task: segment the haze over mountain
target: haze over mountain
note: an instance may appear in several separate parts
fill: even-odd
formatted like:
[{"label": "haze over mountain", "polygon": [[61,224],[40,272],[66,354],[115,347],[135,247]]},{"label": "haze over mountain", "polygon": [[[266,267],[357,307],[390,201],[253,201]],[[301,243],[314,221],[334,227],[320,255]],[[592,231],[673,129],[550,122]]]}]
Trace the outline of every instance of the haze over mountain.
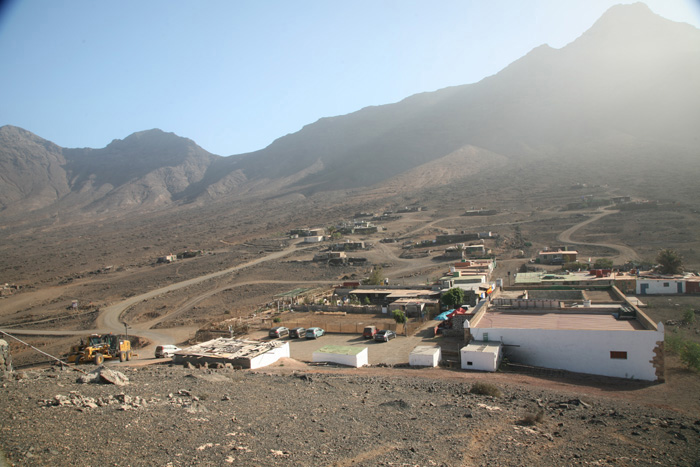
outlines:
[{"label": "haze over mountain", "polygon": [[[308,194],[388,184],[408,190],[463,179],[490,167],[517,167],[535,163],[574,167],[597,166],[608,160],[640,165],[652,160],[698,162],[700,115],[700,30],[689,25],[670,21],[653,14],[644,4],[614,6],[581,37],[560,50],[541,45],[497,74],[479,82],[411,96],[398,103],[366,108],[348,115],[322,119],[278,140],[260,151],[226,158],[208,153],[190,140],[157,130],[141,131],[101,149],[64,149],[22,129],[7,126],[0,129],[0,205],[5,212],[24,212],[49,207],[93,213],[127,213],[133,210],[152,210],[184,203],[242,199],[249,196],[273,197],[291,193]],[[428,173],[434,177],[416,177]]]}]

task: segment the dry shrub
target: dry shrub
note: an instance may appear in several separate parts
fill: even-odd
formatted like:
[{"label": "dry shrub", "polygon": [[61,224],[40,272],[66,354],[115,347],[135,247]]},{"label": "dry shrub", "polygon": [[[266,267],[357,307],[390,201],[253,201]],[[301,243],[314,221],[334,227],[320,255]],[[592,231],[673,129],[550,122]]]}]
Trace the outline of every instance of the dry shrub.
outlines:
[{"label": "dry shrub", "polygon": [[532,426],[543,422],[544,418],[544,410],[540,410],[536,412],[529,412],[525,414],[523,418],[520,422],[521,425]]},{"label": "dry shrub", "polygon": [[501,397],[502,393],[498,387],[490,383],[477,382],[472,385],[470,392],[472,394],[485,395],[495,397]]}]

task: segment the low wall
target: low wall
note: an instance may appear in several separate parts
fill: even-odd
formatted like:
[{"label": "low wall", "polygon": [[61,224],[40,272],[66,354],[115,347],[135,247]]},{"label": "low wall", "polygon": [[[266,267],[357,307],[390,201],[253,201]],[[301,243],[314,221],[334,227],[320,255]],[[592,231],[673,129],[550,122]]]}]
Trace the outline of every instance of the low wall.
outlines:
[{"label": "low wall", "polygon": [[623,292],[614,285],[611,290],[612,290],[614,296],[623,301],[627,305],[634,309],[637,319],[642,325],[647,330],[655,331],[659,328],[656,323],[638,307],[632,303]]},{"label": "low wall", "polygon": [[314,312],[318,311],[335,312],[343,312],[353,314],[377,314],[382,312],[382,307],[375,305],[355,305],[339,306],[317,305],[294,305],[293,310],[301,312]]},{"label": "low wall", "polygon": [[386,329],[394,331],[399,335],[403,335],[407,333],[410,335],[417,331],[422,325],[424,321],[410,321],[405,324],[390,323],[378,321],[374,322],[370,319],[364,319],[361,323],[333,320],[332,316],[314,315],[307,317],[296,317],[293,319],[284,319],[275,325],[281,325],[289,328],[302,327],[306,328],[315,327],[321,327],[328,333],[361,334],[366,326],[374,325],[379,329]]},{"label": "low wall", "polygon": [[0,339],[0,379],[13,371],[12,362],[10,351],[10,347],[7,341]]}]

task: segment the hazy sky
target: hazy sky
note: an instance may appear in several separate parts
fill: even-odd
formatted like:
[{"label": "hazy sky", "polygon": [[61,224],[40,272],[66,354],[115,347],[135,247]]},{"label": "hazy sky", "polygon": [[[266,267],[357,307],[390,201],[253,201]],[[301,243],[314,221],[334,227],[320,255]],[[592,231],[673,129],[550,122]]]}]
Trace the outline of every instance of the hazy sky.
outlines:
[{"label": "hazy sky", "polygon": [[[323,117],[346,114],[368,106],[395,102],[416,93],[475,82],[495,73],[544,42],[558,49],[577,38],[614,4],[631,2],[616,0],[424,0],[287,0],[275,1],[253,0],[149,0],[91,1],[68,0],[23,0],[1,2],[0,15],[0,123],[22,127],[64,147],[104,147],[113,139],[122,139],[135,131],[157,128],[192,139],[206,150],[223,156],[263,149],[273,141]],[[656,14],[700,27],[700,0],[649,0],[645,2]]]}]

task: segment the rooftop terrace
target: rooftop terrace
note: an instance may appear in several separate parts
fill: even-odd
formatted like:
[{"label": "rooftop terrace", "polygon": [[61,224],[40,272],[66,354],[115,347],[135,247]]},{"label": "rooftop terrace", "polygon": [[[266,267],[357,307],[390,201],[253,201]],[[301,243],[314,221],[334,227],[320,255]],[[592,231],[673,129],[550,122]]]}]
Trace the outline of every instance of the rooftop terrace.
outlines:
[{"label": "rooftop terrace", "polygon": [[474,328],[536,329],[563,330],[600,330],[633,331],[646,329],[635,319],[617,320],[611,312],[555,312],[549,311],[545,312],[527,311],[487,311],[477,322],[470,324]]}]

